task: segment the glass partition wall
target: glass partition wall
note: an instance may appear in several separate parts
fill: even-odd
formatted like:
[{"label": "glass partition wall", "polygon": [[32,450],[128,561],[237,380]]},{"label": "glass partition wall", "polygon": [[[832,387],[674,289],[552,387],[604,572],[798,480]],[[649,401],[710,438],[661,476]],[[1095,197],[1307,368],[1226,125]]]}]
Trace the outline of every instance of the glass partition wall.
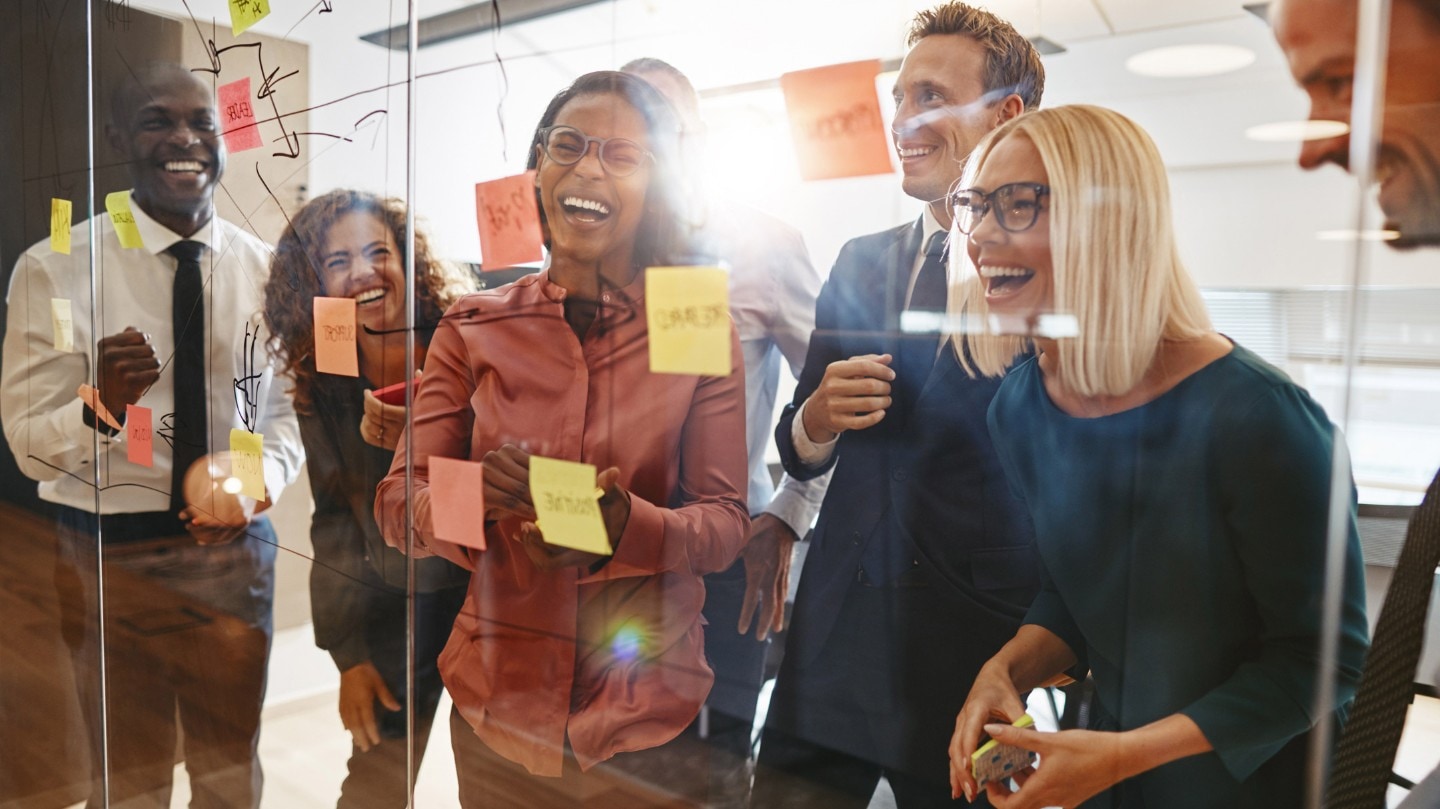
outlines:
[{"label": "glass partition wall", "polygon": [[1131,3],[1005,0],[984,9],[906,2],[292,2],[253,0],[27,0],[4,12],[3,175],[12,198],[0,223],[6,283],[0,604],[0,809],[89,806],[905,806],[1057,785],[1053,803],[1079,801],[1079,771],[1122,805],[1324,805],[1349,805],[1386,766],[1355,756],[1346,718],[1410,715],[1392,770],[1418,782],[1436,766],[1436,631],[1420,631],[1417,668],[1354,700],[1371,641],[1407,645],[1405,628],[1374,631],[1392,581],[1417,605],[1435,589],[1411,521],[1440,463],[1440,338],[1433,91],[1422,85],[1440,21],[1423,0]]}]

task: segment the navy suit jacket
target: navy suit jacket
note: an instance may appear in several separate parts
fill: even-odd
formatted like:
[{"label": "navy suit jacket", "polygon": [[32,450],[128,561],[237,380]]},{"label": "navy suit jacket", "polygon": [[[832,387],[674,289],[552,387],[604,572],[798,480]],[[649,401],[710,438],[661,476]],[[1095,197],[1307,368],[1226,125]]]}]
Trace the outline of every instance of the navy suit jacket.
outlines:
[{"label": "navy suit jacket", "polygon": [[[888,699],[906,733],[889,744],[868,729],[873,744],[895,750],[919,742],[919,755],[944,761],[944,744],[978,668],[1012,637],[1039,588],[1039,568],[1029,516],[1007,484],[987,431],[986,412],[1000,380],[969,378],[947,343],[936,358],[937,334],[902,336],[898,324],[923,228],[918,222],[849,241],[843,248],[817,302],[816,327],[796,394],[777,426],[776,436],[785,469],[802,480],[835,468],[802,573],[786,649],[786,665],[799,679],[836,634],[852,630],[835,626],[840,606],[853,586],[867,543],[899,543],[929,587],[924,598],[896,595],[895,630],[916,642],[843,637],[845,648],[895,654],[905,695]],[[814,469],[801,464],[790,434],[798,407],[815,391],[829,363],[872,352],[894,354],[897,378],[892,387],[892,405],[878,425],[841,434],[829,464]]]}]

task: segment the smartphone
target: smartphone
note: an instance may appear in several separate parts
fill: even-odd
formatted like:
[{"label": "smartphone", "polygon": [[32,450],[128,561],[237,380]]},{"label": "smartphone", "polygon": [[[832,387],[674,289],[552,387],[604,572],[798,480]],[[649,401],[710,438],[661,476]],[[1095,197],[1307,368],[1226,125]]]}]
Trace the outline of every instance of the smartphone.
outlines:
[{"label": "smartphone", "polygon": [[419,380],[411,380],[397,383],[372,391],[373,395],[383,403],[392,405],[401,406],[405,405],[405,390],[407,386],[415,384]]},{"label": "smartphone", "polygon": [[[1010,745],[1002,744],[992,738],[972,754],[972,774],[978,786],[983,789],[987,782],[1007,780],[1017,773],[1033,765],[1037,755],[1032,751]],[[1034,726],[1033,719],[1026,713],[1013,723],[1014,727],[1025,728]]]}]

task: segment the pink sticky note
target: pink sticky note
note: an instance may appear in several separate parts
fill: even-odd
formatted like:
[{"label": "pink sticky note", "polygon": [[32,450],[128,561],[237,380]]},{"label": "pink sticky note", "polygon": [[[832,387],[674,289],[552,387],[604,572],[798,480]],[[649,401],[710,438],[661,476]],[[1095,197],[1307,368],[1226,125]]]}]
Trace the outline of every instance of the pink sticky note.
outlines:
[{"label": "pink sticky note", "polygon": [[462,460],[431,456],[429,460],[429,488],[433,533],[439,539],[485,551],[483,487],[483,464]]},{"label": "pink sticky note", "polygon": [[227,149],[232,152],[239,152],[263,146],[251,100],[250,79],[247,77],[218,87],[218,102],[222,123],[222,129]]},{"label": "pink sticky note", "polygon": [[127,415],[125,429],[127,448],[127,457],[129,461],[146,467],[153,467],[153,447],[152,412],[150,408],[129,404],[126,408]]},{"label": "pink sticky note", "polygon": [[869,60],[787,73],[780,77],[802,180],[813,180],[890,173],[892,169],[890,155],[892,146],[881,114],[875,83],[880,67],[879,60]]},{"label": "pink sticky note", "polygon": [[123,430],[122,426],[105,406],[101,400],[98,390],[93,386],[86,384],[81,384],[77,389],[77,394],[103,422],[116,430]]},{"label": "pink sticky note", "polygon": [[502,269],[520,264],[538,262],[543,259],[541,230],[535,196],[535,171],[529,171],[522,174],[476,184],[476,207],[482,254],[482,270]]},{"label": "pink sticky note", "polygon": [[316,356],[316,369],[320,372],[354,377],[358,375],[358,358],[356,340],[356,301],[352,298],[338,298],[316,297],[313,301]]}]

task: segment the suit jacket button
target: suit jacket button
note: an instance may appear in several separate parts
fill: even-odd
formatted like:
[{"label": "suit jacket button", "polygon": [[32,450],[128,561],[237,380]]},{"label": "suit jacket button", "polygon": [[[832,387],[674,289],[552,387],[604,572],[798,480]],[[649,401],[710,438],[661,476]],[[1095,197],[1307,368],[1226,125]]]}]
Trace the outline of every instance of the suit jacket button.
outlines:
[{"label": "suit jacket button", "polygon": [[898,482],[903,482],[909,479],[908,472],[902,468],[893,472],[892,479]]}]

